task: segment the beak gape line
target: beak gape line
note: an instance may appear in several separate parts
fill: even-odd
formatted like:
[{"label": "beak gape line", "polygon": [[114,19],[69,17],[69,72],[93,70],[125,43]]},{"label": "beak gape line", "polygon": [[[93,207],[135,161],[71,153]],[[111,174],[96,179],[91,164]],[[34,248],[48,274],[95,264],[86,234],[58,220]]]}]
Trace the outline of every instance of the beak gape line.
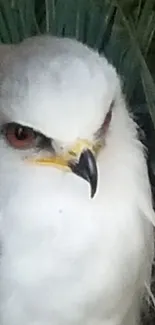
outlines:
[{"label": "beak gape line", "polygon": [[98,180],[98,174],[95,157],[91,151],[92,150],[87,149],[82,152],[78,162],[77,163],[71,162],[69,164],[70,169],[71,167],[72,172],[88,181],[90,185],[91,189],[91,198],[93,198],[96,192]]},{"label": "beak gape line", "polygon": [[95,138],[96,138],[95,142],[90,142],[85,139],[78,139],[74,145],[61,155],[57,155],[53,156],[31,159],[29,161],[39,165],[54,167],[63,170],[67,172],[72,172],[78,176],[82,177],[85,180],[89,182],[91,189],[91,198],[93,198],[96,192],[98,183],[98,171],[97,167],[96,158],[102,147],[103,147],[102,138],[104,135],[104,139],[108,129],[112,115],[112,109],[114,105],[114,101],[112,101],[108,112],[105,118],[103,123],[99,129],[95,134]]},{"label": "beak gape line", "polygon": [[93,198],[95,194],[97,189],[98,177],[98,173],[97,169],[96,160],[97,155],[100,150],[101,146],[99,142],[94,145],[83,140],[82,141],[78,141],[73,148],[65,153],[64,155],[39,158],[30,160],[30,161],[35,163],[35,164],[53,167],[63,170],[67,172],[72,172],[78,176],[89,182],[91,189],[91,198]]}]

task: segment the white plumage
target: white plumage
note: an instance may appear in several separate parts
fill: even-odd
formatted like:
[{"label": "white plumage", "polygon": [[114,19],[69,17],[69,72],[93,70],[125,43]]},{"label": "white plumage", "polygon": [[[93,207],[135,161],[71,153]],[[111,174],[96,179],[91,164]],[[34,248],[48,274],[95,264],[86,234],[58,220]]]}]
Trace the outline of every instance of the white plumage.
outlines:
[{"label": "white plumage", "polygon": [[[153,233],[154,213],[152,207],[150,188],[143,148],[137,137],[136,125],[129,115],[122,93],[119,79],[115,70],[104,57],[76,41],[45,36],[28,39],[13,47],[5,57],[0,72],[0,123],[1,127],[0,146],[0,223],[1,249],[0,278],[0,325],[139,325],[140,308],[145,294],[145,287],[149,286],[153,253]],[[100,142],[100,149],[96,156],[98,175],[97,193],[91,198],[88,182],[65,168],[50,164],[39,164],[39,159],[50,159],[55,156],[64,157],[80,140],[84,144],[85,148],[75,150],[76,161],[78,165],[81,154],[87,147],[87,141],[94,156],[93,146]],[[13,123],[17,123],[21,126],[32,128],[27,130],[35,132],[35,138],[24,147],[20,147],[25,136]],[[104,121],[108,115],[109,107],[112,111],[111,118],[104,126]]]}]

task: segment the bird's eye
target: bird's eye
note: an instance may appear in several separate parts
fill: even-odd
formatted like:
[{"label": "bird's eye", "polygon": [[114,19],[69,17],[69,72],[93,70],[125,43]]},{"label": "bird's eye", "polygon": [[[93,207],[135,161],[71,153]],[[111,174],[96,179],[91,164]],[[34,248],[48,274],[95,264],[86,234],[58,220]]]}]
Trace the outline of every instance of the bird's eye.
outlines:
[{"label": "bird's eye", "polygon": [[9,144],[13,147],[17,149],[25,149],[29,148],[33,146],[36,135],[33,129],[14,123],[7,123],[9,124],[5,125],[4,133],[7,140]]}]

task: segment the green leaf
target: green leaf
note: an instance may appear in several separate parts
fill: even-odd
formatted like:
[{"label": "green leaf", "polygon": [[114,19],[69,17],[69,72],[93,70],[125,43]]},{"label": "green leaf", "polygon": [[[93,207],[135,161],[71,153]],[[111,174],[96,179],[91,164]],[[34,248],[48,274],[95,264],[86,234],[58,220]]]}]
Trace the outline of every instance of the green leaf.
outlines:
[{"label": "green leaf", "polygon": [[153,61],[153,53],[155,53],[155,5],[154,0],[54,0],[0,0],[0,41],[6,43],[15,43],[20,42],[23,38],[40,33],[49,33],[60,36],[74,37],[79,40],[98,50],[105,53],[109,60],[115,65],[123,80],[124,90],[130,102],[139,101],[147,102],[149,112],[155,124],[154,111],[154,93],[155,93],[153,76],[148,67]]},{"label": "green leaf", "polygon": [[18,43],[20,39],[19,34],[17,27],[16,21],[14,13],[14,8],[13,4],[11,7],[11,4],[9,0],[1,0],[0,3],[0,11],[3,18],[3,21],[5,21],[6,30],[7,30],[9,38],[9,42],[16,43]]},{"label": "green leaf", "polygon": [[[142,81],[147,102],[149,111],[153,122],[155,127],[155,85],[152,77],[148,68],[145,60],[140,48],[139,43],[132,28],[124,14],[123,10],[122,9],[117,0],[117,6],[124,25],[128,33],[131,45],[131,51],[133,51],[132,56],[130,56],[134,59],[131,61],[130,72],[130,77],[133,72],[134,74],[134,70],[137,66],[138,71],[140,68],[140,75],[138,73],[135,77],[136,77],[136,83],[138,82],[137,78],[140,76],[142,77]],[[132,82],[134,82],[134,78],[132,76]]]}]

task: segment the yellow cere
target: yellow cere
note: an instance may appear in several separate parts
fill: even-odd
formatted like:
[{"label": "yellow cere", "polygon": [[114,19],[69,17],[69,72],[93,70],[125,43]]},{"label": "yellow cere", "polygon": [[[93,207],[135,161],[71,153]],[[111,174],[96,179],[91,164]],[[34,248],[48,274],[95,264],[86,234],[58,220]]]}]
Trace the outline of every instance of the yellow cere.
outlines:
[{"label": "yellow cere", "polygon": [[29,160],[30,162],[41,165],[48,166],[53,166],[60,169],[65,169],[63,170],[69,171],[71,170],[68,164],[71,161],[78,161],[78,160],[80,156],[83,151],[88,149],[91,150],[95,157],[98,153],[101,147],[101,145],[99,142],[94,144],[86,140],[78,140],[75,145],[76,146],[70,147],[68,151],[60,156],[56,156],[36,158]]}]

